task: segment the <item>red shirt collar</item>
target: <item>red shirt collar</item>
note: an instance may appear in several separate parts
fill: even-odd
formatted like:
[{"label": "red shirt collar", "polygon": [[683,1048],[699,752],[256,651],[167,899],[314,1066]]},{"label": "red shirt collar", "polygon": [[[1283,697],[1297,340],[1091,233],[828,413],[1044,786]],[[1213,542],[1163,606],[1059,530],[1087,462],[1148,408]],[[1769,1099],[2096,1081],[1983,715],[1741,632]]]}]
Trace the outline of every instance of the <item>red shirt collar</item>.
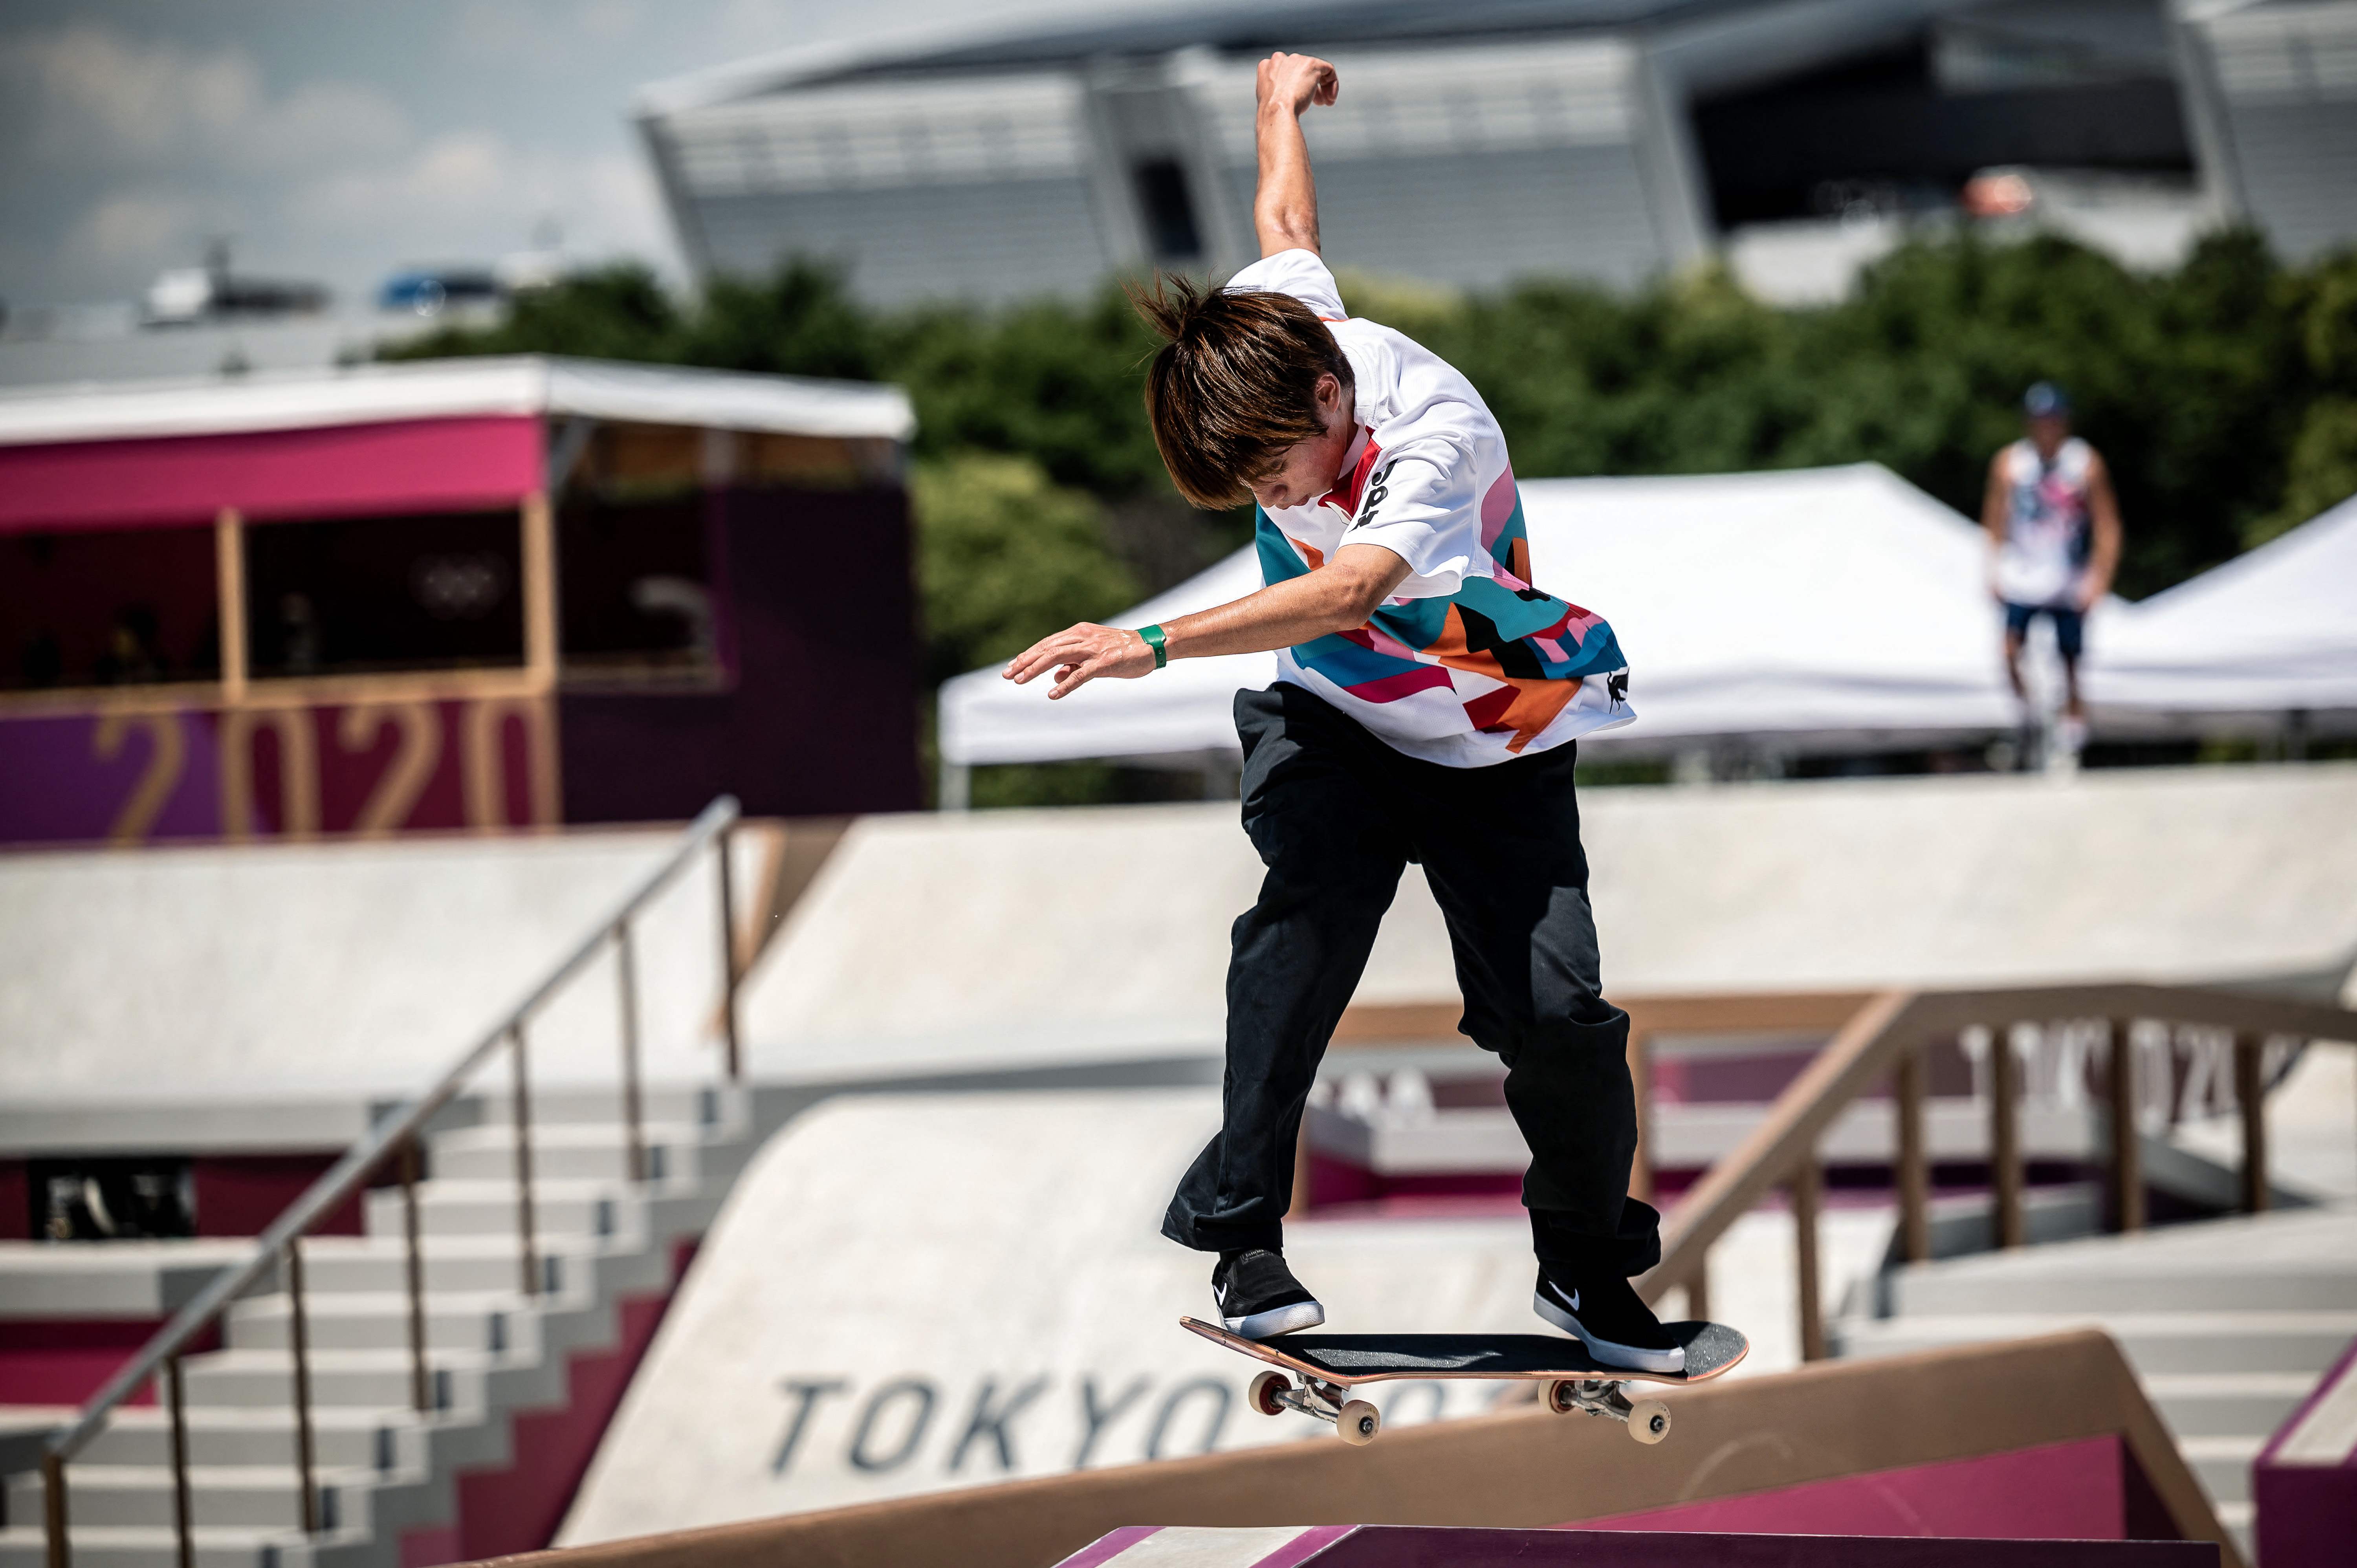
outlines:
[{"label": "red shirt collar", "polygon": [[1360,500],[1381,450],[1372,438],[1372,429],[1361,425],[1345,455],[1343,472],[1333,488],[1310,505],[1332,504],[1355,516]]}]

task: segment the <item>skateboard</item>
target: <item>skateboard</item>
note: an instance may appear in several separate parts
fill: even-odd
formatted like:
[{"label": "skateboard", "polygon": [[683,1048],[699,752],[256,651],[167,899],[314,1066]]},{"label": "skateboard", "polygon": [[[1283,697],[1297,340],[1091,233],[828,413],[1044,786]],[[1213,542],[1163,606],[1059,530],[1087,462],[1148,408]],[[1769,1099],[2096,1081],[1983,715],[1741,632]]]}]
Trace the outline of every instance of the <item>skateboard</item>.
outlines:
[{"label": "skateboard", "polygon": [[1637,1382],[1682,1384],[1706,1381],[1727,1373],[1748,1354],[1748,1339],[1732,1327],[1711,1322],[1680,1322],[1664,1326],[1685,1350],[1685,1370],[1668,1374],[1609,1366],[1593,1359],[1578,1338],[1542,1335],[1415,1334],[1371,1335],[1286,1334],[1268,1341],[1252,1340],[1190,1316],[1181,1316],[1182,1327],[1272,1366],[1254,1376],[1248,1391],[1248,1406],[1269,1417],[1291,1409],[1332,1423],[1345,1444],[1370,1444],[1380,1432],[1381,1415],[1371,1402],[1351,1397],[1357,1385],[1388,1380],[1445,1379],[1543,1380],[1544,1405],[1559,1414],[1578,1411],[1623,1422],[1639,1443],[1658,1444],[1669,1434],[1672,1412],[1660,1399],[1629,1397],[1628,1385]]}]

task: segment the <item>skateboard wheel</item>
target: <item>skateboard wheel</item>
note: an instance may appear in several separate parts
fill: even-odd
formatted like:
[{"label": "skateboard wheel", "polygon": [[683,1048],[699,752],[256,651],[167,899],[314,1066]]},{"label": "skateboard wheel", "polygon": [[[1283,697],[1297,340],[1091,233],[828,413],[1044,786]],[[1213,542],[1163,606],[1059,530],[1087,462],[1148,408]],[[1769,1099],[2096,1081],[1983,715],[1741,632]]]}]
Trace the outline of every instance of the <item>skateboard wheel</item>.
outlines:
[{"label": "skateboard wheel", "polygon": [[1337,1416],[1337,1431],[1342,1441],[1352,1445],[1363,1445],[1372,1442],[1380,1431],[1381,1416],[1375,1406],[1366,1401],[1351,1400],[1341,1406]]},{"label": "skateboard wheel", "polygon": [[1248,1388],[1248,1406],[1265,1415],[1273,1416],[1280,1414],[1286,1407],[1278,1402],[1277,1396],[1289,1387],[1289,1380],[1284,1372],[1274,1370],[1263,1370],[1253,1379]]},{"label": "skateboard wheel", "polygon": [[1574,1400],[1575,1385],[1570,1380],[1556,1380],[1546,1385],[1545,1402],[1548,1409],[1555,1413],[1564,1414],[1571,1413],[1577,1408]]},{"label": "skateboard wheel", "polygon": [[1631,1435],[1641,1444],[1652,1444],[1663,1441],[1669,1433],[1672,1420],[1670,1407],[1660,1400],[1641,1400],[1631,1404],[1628,1423]]}]

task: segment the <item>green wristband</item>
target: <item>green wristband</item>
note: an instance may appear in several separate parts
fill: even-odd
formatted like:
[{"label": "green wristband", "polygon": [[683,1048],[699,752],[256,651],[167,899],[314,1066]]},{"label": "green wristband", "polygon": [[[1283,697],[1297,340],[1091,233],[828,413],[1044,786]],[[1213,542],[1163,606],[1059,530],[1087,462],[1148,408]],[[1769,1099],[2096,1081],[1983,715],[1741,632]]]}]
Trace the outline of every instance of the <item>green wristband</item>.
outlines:
[{"label": "green wristband", "polygon": [[1155,660],[1155,668],[1158,670],[1167,666],[1168,657],[1165,629],[1157,624],[1140,628],[1138,635],[1152,648]]}]

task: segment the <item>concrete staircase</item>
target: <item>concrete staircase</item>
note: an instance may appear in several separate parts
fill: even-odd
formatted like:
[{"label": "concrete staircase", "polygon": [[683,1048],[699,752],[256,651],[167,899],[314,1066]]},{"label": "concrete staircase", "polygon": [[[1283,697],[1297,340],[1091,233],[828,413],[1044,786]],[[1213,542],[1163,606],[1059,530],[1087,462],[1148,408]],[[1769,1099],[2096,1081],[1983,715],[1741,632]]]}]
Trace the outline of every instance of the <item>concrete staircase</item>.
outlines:
[{"label": "concrete staircase", "polygon": [[[646,1100],[649,1182],[632,1187],[612,1089],[549,1087],[534,1092],[533,1182],[544,1294],[528,1298],[520,1288],[511,1134],[503,1101],[469,1101],[430,1143],[420,1197],[433,1412],[412,1410],[401,1192],[396,1186],[367,1194],[364,1236],[314,1238],[304,1248],[321,1533],[304,1537],[296,1473],[289,1298],[279,1288],[235,1302],[221,1323],[221,1348],[184,1361],[197,1568],[402,1568],[541,1544],[534,1532],[552,1530],[673,1285],[686,1248],[701,1236],[752,1148],[748,1097],[741,1090],[651,1088]],[[168,1423],[160,1405],[125,1408],[68,1469],[71,1545],[75,1568],[176,1568],[177,1552]],[[44,1568],[41,1478],[26,1472],[7,1478],[0,1568]],[[498,1488],[468,1507],[468,1477]],[[19,1255],[17,1267],[38,1267],[37,1250]]]},{"label": "concrete staircase", "polygon": [[1836,1353],[1854,1357],[1896,1354],[1961,1342],[2028,1336],[2093,1325],[2117,1339],[2224,1522],[2249,1553],[2252,1535],[2251,1461],[2357,1333],[2357,1206],[2341,1203],[2293,1212],[2200,1221],[2125,1237],[2093,1237],[1897,1268],[1883,1281],[1881,1316],[1852,1313],[1832,1326]]}]

